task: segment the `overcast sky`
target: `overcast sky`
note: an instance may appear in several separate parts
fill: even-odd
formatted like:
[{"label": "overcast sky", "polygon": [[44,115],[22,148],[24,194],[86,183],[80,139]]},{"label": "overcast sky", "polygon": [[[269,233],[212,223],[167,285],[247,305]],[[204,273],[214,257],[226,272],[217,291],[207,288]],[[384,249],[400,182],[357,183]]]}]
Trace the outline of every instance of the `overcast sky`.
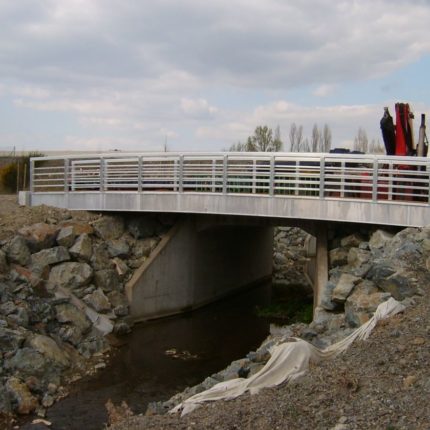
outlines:
[{"label": "overcast sky", "polygon": [[0,150],[16,146],[16,150],[163,150],[165,140],[169,150],[220,150],[247,138],[258,125],[279,126],[288,150],[288,133],[292,122],[304,126],[304,134],[310,136],[314,122],[321,127],[326,123],[331,127],[334,146],[349,146],[360,127],[365,128],[370,139],[380,139],[379,120],[386,104],[393,111],[395,101],[410,102],[417,118],[421,112],[430,114],[430,0],[344,0],[205,0],[0,0]]}]

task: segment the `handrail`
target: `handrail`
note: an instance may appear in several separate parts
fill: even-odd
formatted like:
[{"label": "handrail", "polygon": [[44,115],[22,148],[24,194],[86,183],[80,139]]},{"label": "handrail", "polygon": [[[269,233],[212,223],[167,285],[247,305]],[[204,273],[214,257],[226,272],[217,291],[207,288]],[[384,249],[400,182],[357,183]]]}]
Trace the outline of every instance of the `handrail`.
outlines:
[{"label": "handrail", "polygon": [[429,205],[430,195],[430,159],[423,157],[401,157],[377,155],[313,153],[197,152],[112,153],[38,157],[30,159],[30,171],[31,189],[33,193],[84,192],[98,192],[103,193],[116,192],[161,193],[165,192],[190,193],[246,194],[290,198],[341,199],[356,199],[378,202],[394,201],[409,204]]}]

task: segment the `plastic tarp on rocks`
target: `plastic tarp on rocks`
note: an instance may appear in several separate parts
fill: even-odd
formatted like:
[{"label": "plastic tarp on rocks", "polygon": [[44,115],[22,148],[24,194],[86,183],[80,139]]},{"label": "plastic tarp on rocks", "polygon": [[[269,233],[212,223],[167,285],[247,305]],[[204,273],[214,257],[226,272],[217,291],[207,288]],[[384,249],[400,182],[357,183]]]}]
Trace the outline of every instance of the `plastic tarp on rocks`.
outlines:
[{"label": "plastic tarp on rocks", "polygon": [[357,339],[366,339],[370,334],[378,321],[389,317],[403,311],[406,307],[391,297],[389,300],[379,305],[372,318],[344,339],[324,349],[319,349],[304,340],[293,338],[289,341],[274,346],[271,351],[271,358],[259,372],[247,379],[239,378],[216,384],[210,389],[195,395],[189,398],[171,410],[170,413],[182,412],[182,416],[196,409],[200,404],[212,401],[233,399],[247,392],[254,394],[263,388],[273,387],[285,382],[291,381],[303,375],[307,370],[311,362],[316,363],[322,360],[331,358],[343,352]]}]

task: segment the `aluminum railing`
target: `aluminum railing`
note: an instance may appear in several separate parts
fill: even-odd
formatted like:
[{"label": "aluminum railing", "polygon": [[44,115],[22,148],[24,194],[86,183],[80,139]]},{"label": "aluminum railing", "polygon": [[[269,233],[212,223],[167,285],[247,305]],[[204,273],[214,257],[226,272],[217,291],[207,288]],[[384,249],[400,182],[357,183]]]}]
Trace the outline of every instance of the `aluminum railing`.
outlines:
[{"label": "aluminum railing", "polygon": [[419,157],[399,157],[370,155],[287,153],[157,153],[133,154],[129,153],[57,157],[40,157],[31,159],[31,189],[32,193],[85,192],[118,192],[161,193],[165,192],[188,193],[210,193],[264,195],[286,197],[357,199],[376,201],[399,201],[410,204],[428,205],[430,197],[429,188],[430,159]]}]

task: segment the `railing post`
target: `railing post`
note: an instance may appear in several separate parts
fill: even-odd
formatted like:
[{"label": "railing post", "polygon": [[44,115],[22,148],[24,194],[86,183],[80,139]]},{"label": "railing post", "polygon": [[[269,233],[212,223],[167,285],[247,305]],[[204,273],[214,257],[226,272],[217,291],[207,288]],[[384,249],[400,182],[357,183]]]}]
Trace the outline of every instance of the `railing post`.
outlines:
[{"label": "railing post", "polygon": [[66,158],[64,160],[64,192],[67,193],[69,192],[69,160],[70,159]]},{"label": "railing post", "polygon": [[299,185],[298,187],[299,179],[299,172],[300,174],[299,167],[299,160],[296,159],[295,163],[295,167],[294,184],[294,195],[299,195]]},{"label": "railing post", "polygon": [[274,195],[274,186],[275,168],[275,156],[272,156],[270,160],[270,167],[269,186],[269,195],[272,196]]},{"label": "railing post", "polygon": [[30,159],[30,193],[33,193],[34,191],[34,175],[35,171],[34,169],[35,165],[35,161],[32,159]]},{"label": "railing post", "polygon": [[227,192],[228,173],[228,156],[226,155],[224,155],[223,160],[223,194],[226,194]]},{"label": "railing post", "polygon": [[104,158],[100,158],[100,165],[99,170],[100,168],[99,181],[99,188],[100,192],[104,192],[105,190],[105,162]]},{"label": "railing post", "polygon": [[377,202],[378,198],[378,161],[375,157],[373,163],[373,172],[372,191],[372,201]]},{"label": "railing post", "polygon": [[142,156],[139,156],[138,161],[138,193],[142,193],[142,171],[143,161]]},{"label": "railing post", "polygon": [[[430,205],[430,182],[429,180],[428,187],[428,202]],[[428,163],[426,167],[427,174],[430,174],[430,163]]]},{"label": "railing post", "polygon": [[322,199],[324,198],[325,194],[325,156],[323,155],[320,159],[320,172],[319,191],[319,198]]},{"label": "railing post", "polygon": [[216,166],[217,160],[215,156],[212,160],[211,166],[212,168],[212,185],[211,190],[212,188],[212,193],[215,193],[216,191]]},{"label": "railing post", "polygon": [[340,197],[344,198],[345,196],[345,162],[343,161],[341,161],[341,165],[340,190]]},{"label": "railing post", "polygon": [[183,187],[183,171],[184,157],[185,156],[181,155],[179,157],[179,176],[178,180],[179,192],[182,193],[183,193],[184,188]]},{"label": "railing post", "polygon": [[394,200],[393,199],[393,162],[391,161],[389,161],[388,166],[388,191],[387,189],[388,193],[387,199],[390,201]]},{"label": "railing post", "polygon": [[255,194],[256,192],[256,178],[257,180],[256,171],[256,160],[254,157],[253,162],[252,180],[252,193]]}]

